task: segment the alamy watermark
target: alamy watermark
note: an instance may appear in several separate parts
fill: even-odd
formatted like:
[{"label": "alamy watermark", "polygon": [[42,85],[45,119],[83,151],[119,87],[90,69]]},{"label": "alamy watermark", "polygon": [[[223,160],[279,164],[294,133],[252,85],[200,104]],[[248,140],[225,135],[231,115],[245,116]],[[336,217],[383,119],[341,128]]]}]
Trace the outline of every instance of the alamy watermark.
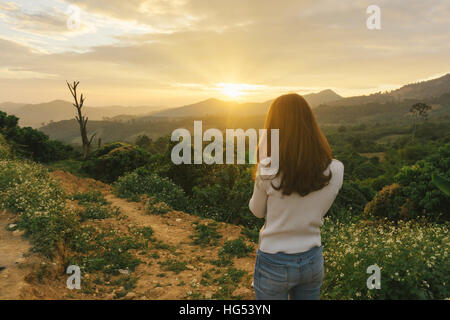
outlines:
[{"label": "alamy watermark", "polygon": [[81,26],[81,10],[78,6],[74,5],[70,5],[67,9],[66,13],[68,17],[66,24],[68,29],[72,31],[77,30],[79,30]]},{"label": "alamy watermark", "polygon": [[[245,131],[242,129],[225,129],[226,144],[225,164],[246,164],[246,138],[248,138],[249,144],[249,164],[256,164],[257,160],[256,151],[259,138],[259,159],[263,159],[268,156],[267,147],[267,129],[257,129],[250,128]],[[193,151],[193,164],[224,164],[224,138],[221,130],[213,128],[207,129],[203,134],[202,121],[194,121]],[[192,136],[189,130],[182,128],[178,128],[172,132],[171,140],[180,142],[174,146],[171,152],[171,159],[174,164],[192,164]],[[267,167],[260,167],[262,175],[271,175],[277,173],[279,166],[279,129],[271,129],[270,134],[270,163]],[[237,140],[236,162],[235,160],[235,140]],[[210,142],[203,150],[203,141]]]},{"label": "alamy watermark", "polygon": [[366,12],[366,13],[371,15],[366,19],[366,25],[369,30],[380,30],[381,28],[381,10],[379,6],[377,5],[371,5],[367,7]]},{"label": "alamy watermark", "polygon": [[66,273],[70,275],[67,280],[66,282],[67,288],[71,290],[76,289],[81,289],[81,271],[79,266],[75,265],[69,265],[67,268]]},{"label": "alamy watermark", "polygon": [[376,289],[381,289],[381,271],[379,266],[375,265],[370,265],[367,269],[367,274],[371,274],[368,278],[366,283],[369,290]]}]

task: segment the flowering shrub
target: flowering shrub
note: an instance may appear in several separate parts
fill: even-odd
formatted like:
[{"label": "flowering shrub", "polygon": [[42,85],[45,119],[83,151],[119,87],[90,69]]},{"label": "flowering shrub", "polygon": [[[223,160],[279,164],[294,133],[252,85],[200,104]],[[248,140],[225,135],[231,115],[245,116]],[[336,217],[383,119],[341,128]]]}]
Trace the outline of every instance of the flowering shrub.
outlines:
[{"label": "flowering shrub", "polygon": [[[326,218],[322,232],[322,243],[324,247],[325,269],[325,277],[321,292],[323,299],[444,299],[450,297],[450,289],[449,282],[450,266],[448,254],[449,246],[448,230],[449,223],[435,224],[420,220],[400,221],[396,224],[385,219],[377,222],[362,221],[354,223],[344,223]],[[378,265],[381,270],[381,289],[368,289],[366,283],[367,279],[370,275],[365,272],[370,265]]]},{"label": "flowering shrub", "polygon": [[10,157],[11,156],[11,152],[10,147],[7,143],[3,136],[0,133],[0,159],[6,159]]},{"label": "flowering shrub", "polygon": [[76,231],[78,225],[75,214],[65,209],[65,195],[62,189],[50,177],[47,170],[40,165],[30,162],[15,160],[0,160],[0,208],[9,210],[9,211],[20,214],[18,224],[19,228],[25,230],[25,235],[29,237],[34,246],[34,250],[50,257],[53,255],[53,251],[59,241],[64,241],[71,237],[72,233]]}]

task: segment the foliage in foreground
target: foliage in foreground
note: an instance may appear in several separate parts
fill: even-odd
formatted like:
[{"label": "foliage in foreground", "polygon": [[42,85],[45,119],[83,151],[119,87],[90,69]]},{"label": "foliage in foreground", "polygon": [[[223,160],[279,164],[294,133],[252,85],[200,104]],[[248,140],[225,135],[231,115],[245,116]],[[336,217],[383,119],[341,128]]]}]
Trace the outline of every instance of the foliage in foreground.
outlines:
[{"label": "foliage in foreground", "polygon": [[7,159],[11,157],[11,152],[10,147],[7,143],[5,138],[0,133],[0,159]]},{"label": "foliage in foreground", "polygon": [[[449,277],[450,271],[448,239],[449,223],[437,224],[421,220],[400,221],[396,224],[386,219],[371,223],[366,221],[352,222],[345,222],[333,221],[327,218],[322,229],[322,242],[324,247],[325,267],[325,278],[321,291],[323,299],[444,299],[450,297]],[[366,272],[367,268],[372,265],[378,265],[381,270],[381,290],[367,290],[366,281],[369,276]]]},{"label": "foliage in foreground", "polygon": [[18,226],[25,231],[25,235],[29,237],[34,246],[34,250],[50,257],[54,255],[54,250],[59,242],[68,241],[74,234],[77,230],[78,225],[76,214],[65,207],[65,195],[61,187],[50,178],[47,170],[40,165],[29,162],[17,160],[0,160],[0,207],[20,215]]},{"label": "foliage in foreground", "polygon": [[433,154],[411,166],[406,166],[400,169],[399,173],[395,177],[396,183],[390,186],[384,187],[365,208],[365,214],[371,216],[376,216],[387,217],[395,220],[401,218],[414,218],[425,215],[434,220],[450,220],[450,198],[443,192],[436,187],[432,180],[433,174],[437,174],[446,179],[450,179],[450,143],[447,144],[439,148],[438,152]]}]

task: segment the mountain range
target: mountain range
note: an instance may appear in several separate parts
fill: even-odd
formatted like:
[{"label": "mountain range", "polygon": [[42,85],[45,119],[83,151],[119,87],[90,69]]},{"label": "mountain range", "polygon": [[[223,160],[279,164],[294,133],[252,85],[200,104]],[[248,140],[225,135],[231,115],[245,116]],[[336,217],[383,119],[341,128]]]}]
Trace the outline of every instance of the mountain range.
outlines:
[{"label": "mountain range", "polygon": [[[261,103],[240,103],[233,101],[224,101],[212,98],[200,102],[175,108],[165,109],[161,107],[148,106],[134,107],[117,106],[97,107],[93,107],[85,106],[83,110],[90,120],[129,120],[138,116],[174,117],[217,115],[222,115],[236,112],[237,111],[243,115],[256,115],[265,114],[268,108],[273,100],[266,101]],[[51,122],[73,119],[75,114],[75,110],[71,102],[60,100],[55,100],[50,102],[35,104],[24,104],[9,102],[0,103],[0,110],[19,117],[21,126],[41,127]],[[314,106],[343,98],[331,90],[325,90],[320,92],[304,95],[305,99],[314,107]]]},{"label": "mountain range", "polygon": [[370,103],[380,103],[397,102],[409,99],[422,100],[433,98],[438,98],[443,95],[450,93],[450,73],[438,78],[414,83],[413,83],[402,86],[398,89],[388,92],[380,92],[372,94],[352,97],[348,97],[329,102],[327,104],[332,106],[345,105],[345,106],[358,105]]},{"label": "mountain range", "polygon": [[[50,122],[55,122],[63,120],[73,119],[75,115],[76,110],[70,101],[58,100],[54,100],[49,102],[36,104],[24,104],[9,102],[0,103],[0,110],[18,117],[20,126],[30,126],[36,128],[41,127]],[[84,114],[88,116],[90,120],[103,120],[114,117],[124,115],[146,115],[161,109],[163,107],[149,106],[128,106],[116,106],[94,107],[84,106],[83,108]]]},{"label": "mountain range", "polygon": [[[125,107],[121,106],[99,107],[84,107],[84,112],[90,119],[88,126],[90,132],[96,132],[103,142],[120,140],[133,141],[137,135],[145,134],[154,139],[162,135],[170,133],[176,126],[188,128],[194,119],[204,120],[205,126],[220,127],[224,125],[235,125],[244,127],[250,125],[258,126],[263,124],[264,117],[272,101],[239,103],[234,101],[226,101],[212,98],[200,102],[179,107],[167,109],[160,107]],[[304,95],[305,99],[310,103],[319,122],[323,124],[355,123],[363,121],[381,122],[390,121],[405,121],[411,104],[420,101],[434,105],[430,117],[444,117],[449,115],[450,107],[450,73],[440,78],[409,84],[393,91],[353,97],[342,97],[331,90],[326,90],[316,93]],[[53,139],[74,143],[79,140],[79,129],[74,118],[74,108],[70,102],[58,100],[45,103],[28,105],[9,102],[0,104],[0,111],[5,111],[9,114],[14,114],[20,118],[20,125],[38,127]]]},{"label": "mountain range", "polygon": [[[245,103],[240,103],[233,101],[224,101],[213,98],[196,103],[175,108],[168,109],[153,113],[149,116],[156,117],[183,117],[200,116],[221,115],[234,114],[238,113],[243,116],[250,116],[266,114],[273,100],[269,100],[264,102],[258,103],[251,102]],[[303,96],[313,108],[321,104],[341,99],[342,97],[330,89],[328,89],[315,93],[307,94]]]}]

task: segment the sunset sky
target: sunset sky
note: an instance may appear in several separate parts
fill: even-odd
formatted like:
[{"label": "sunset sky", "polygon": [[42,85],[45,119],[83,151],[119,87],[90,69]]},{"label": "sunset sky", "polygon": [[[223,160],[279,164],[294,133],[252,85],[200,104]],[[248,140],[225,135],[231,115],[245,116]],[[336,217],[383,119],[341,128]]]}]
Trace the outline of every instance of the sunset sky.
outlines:
[{"label": "sunset sky", "polygon": [[[80,88],[87,96],[87,105],[143,105],[174,106],[191,103],[212,97],[242,101],[263,101],[287,92],[309,93],[329,88],[344,96],[356,95],[394,89],[408,83],[440,76],[450,71],[450,0],[392,0],[388,1],[316,0],[165,0],[89,0],[67,1],[62,0],[10,1],[1,0],[0,5],[0,102],[7,101],[35,103],[59,99],[71,99],[64,80],[80,80]],[[381,30],[370,30],[366,27],[367,7],[376,3],[381,9]],[[79,20],[74,14],[76,8],[80,9]]]}]

